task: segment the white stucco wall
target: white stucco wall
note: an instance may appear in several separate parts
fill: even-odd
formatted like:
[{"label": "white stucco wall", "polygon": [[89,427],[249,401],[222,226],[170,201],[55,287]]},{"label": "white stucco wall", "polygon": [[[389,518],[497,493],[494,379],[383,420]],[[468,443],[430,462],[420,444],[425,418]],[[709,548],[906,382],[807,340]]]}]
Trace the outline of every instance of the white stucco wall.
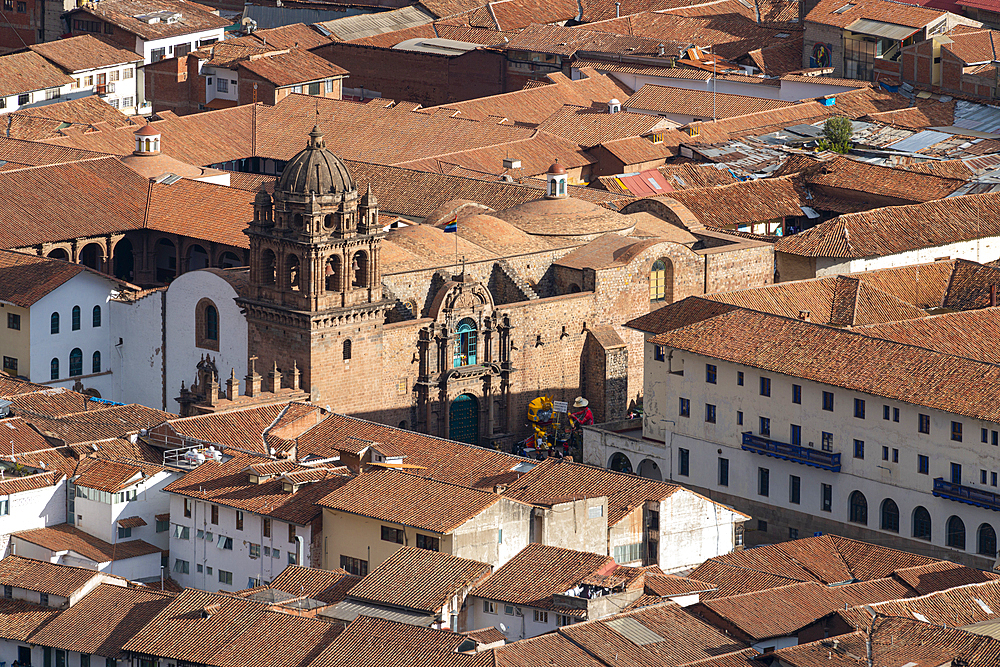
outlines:
[{"label": "white stucco wall", "polygon": [[[495,613],[485,612],[484,598],[469,596],[466,600],[468,612],[468,624],[462,631],[476,630],[490,627],[494,627],[502,632],[509,642],[537,636],[557,630],[557,614],[551,611],[547,611],[547,622],[535,622],[535,608],[519,605],[508,605],[501,602],[494,602]],[[514,611],[514,615],[506,614],[508,606]],[[547,610],[538,610],[542,612]]]},{"label": "white stucco wall", "polygon": [[165,48],[165,58],[174,57],[174,47],[179,44],[190,44],[190,50],[197,50],[199,42],[209,39],[220,41],[224,40],[224,28],[218,28],[155,40],[146,41],[141,38],[136,37],[136,52],[143,56],[145,64],[150,64],[152,60],[151,52],[158,48]]},{"label": "white stucco wall", "polygon": [[[88,388],[93,388],[100,392],[102,398],[115,400],[110,343],[114,326],[112,310],[109,306],[110,295],[117,285],[110,280],[86,271],[72,278],[37,301],[30,309],[31,327],[30,331],[31,357],[29,377],[35,383],[72,388],[78,379]],[[70,352],[75,348],[81,349],[83,361],[82,376],[70,377]],[[75,305],[81,308],[80,330],[72,330],[72,309]],[[101,373],[92,374],[92,358],[95,351],[101,352]],[[50,319],[53,312],[60,314],[59,334],[51,334]],[[52,358],[59,358],[59,380],[51,380],[50,362]],[[92,327],[94,306],[101,306],[101,327]]]},{"label": "white stucco wall", "polygon": [[[247,326],[245,317],[234,301],[238,295],[229,283],[210,271],[201,270],[185,273],[172,282],[166,293],[166,336],[167,362],[166,385],[167,411],[178,413],[179,405],[174,399],[179,395],[182,381],[189,385],[196,376],[196,367],[202,356],[208,354],[214,359],[219,373],[220,385],[223,389],[233,367],[241,384],[241,394],[246,390],[242,379],[247,373]],[[195,306],[203,298],[211,299],[219,311],[219,351],[195,347]]]},{"label": "white stucco wall", "polygon": [[109,303],[113,325],[111,343],[110,360],[113,373],[113,394],[116,400],[127,403],[135,403],[162,410],[166,407],[163,397],[163,363],[164,359],[163,326],[165,290],[156,290],[133,302],[115,300]]},{"label": "white stucco wall", "polygon": [[49,486],[6,496],[10,503],[10,515],[0,516],[0,553],[4,556],[9,555],[10,533],[39,528],[66,522],[66,483],[65,478],[54,486]]},{"label": "white stucco wall", "polygon": [[[181,476],[179,472],[163,471],[123,490],[133,491],[137,493],[136,499],[118,503],[115,498],[110,504],[79,497],[75,498],[76,526],[87,533],[110,543],[140,539],[164,549],[169,548],[169,531],[157,533],[155,515],[170,512],[170,496],[162,491],[163,487]],[[117,520],[138,516],[144,520],[147,525],[132,528],[130,537],[118,539]]]},{"label": "white stucco wall", "polygon": [[819,277],[926,263],[941,259],[964,259],[981,263],[987,263],[1000,258],[1000,237],[986,237],[986,238],[918,249],[884,256],[847,260],[835,258],[816,258],[816,276]]}]

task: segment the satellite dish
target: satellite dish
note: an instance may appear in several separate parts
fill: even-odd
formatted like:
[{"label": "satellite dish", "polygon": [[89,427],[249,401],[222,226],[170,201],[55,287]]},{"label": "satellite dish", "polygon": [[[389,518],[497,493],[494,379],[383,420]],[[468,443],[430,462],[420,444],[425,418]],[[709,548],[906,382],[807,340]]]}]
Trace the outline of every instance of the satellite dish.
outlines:
[{"label": "satellite dish", "polygon": [[500,623],[499,627],[500,627],[501,632],[505,633],[507,632],[507,628],[504,623]]}]

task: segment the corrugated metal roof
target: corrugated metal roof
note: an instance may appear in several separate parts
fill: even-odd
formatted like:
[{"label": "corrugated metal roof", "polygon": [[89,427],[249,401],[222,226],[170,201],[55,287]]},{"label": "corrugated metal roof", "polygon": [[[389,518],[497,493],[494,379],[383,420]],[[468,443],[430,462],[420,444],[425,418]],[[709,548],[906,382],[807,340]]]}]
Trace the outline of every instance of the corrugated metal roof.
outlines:
[{"label": "corrugated metal roof", "polygon": [[303,23],[308,25],[368,13],[369,10],[357,8],[349,8],[342,10],[312,9],[306,8],[270,7],[255,5],[246,5],[244,9],[244,17],[249,17],[256,21],[258,30],[274,28]]},{"label": "corrugated metal roof", "polygon": [[321,611],[319,615],[349,622],[353,621],[359,616],[368,616],[423,627],[430,627],[435,620],[435,616],[423,613],[413,612],[374,605],[351,600],[345,600],[326,610]]},{"label": "corrugated metal roof", "polygon": [[851,32],[874,36],[884,37],[896,40],[903,40],[918,32],[921,29],[869,19],[861,19],[854,21],[845,28]]},{"label": "corrugated metal roof", "polygon": [[910,152],[916,152],[931,146],[952,136],[945,133],[935,131],[925,130],[889,145],[894,150]]},{"label": "corrugated metal roof", "polygon": [[662,642],[666,639],[648,628],[632,617],[621,617],[604,622],[606,625],[634,643],[639,646]]},{"label": "corrugated metal roof", "polygon": [[954,117],[954,126],[980,132],[995,133],[1000,132],[1000,108],[961,100],[957,100],[955,104]]},{"label": "corrugated metal roof", "polygon": [[392,49],[430,53],[444,55],[460,55],[469,51],[474,50],[484,45],[475,43],[439,38],[414,38],[406,40],[395,45]]},{"label": "corrugated metal roof", "polygon": [[409,6],[389,11],[351,15],[333,20],[321,22],[321,26],[342,40],[349,41],[427,24],[434,20],[434,16],[427,11],[418,6]]}]

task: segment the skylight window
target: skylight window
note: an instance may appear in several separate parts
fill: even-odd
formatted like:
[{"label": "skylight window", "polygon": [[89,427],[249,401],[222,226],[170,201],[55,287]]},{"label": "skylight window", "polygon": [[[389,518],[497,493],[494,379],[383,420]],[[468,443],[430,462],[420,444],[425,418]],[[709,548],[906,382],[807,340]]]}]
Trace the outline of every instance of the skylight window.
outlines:
[{"label": "skylight window", "polygon": [[841,14],[845,13],[857,5],[853,3],[849,3],[834,11],[833,13],[837,14]]}]

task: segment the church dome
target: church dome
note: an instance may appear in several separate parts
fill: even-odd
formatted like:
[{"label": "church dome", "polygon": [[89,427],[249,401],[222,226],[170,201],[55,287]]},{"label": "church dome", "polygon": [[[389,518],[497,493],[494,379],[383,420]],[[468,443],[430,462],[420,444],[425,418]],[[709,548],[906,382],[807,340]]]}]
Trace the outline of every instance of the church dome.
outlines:
[{"label": "church dome", "polygon": [[356,190],[353,179],[345,164],[332,152],[326,149],[323,135],[316,125],[310,133],[307,147],[292,158],[286,165],[278,182],[277,190],[287,193],[307,195],[313,193],[320,195],[333,194],[341,194]]}]

